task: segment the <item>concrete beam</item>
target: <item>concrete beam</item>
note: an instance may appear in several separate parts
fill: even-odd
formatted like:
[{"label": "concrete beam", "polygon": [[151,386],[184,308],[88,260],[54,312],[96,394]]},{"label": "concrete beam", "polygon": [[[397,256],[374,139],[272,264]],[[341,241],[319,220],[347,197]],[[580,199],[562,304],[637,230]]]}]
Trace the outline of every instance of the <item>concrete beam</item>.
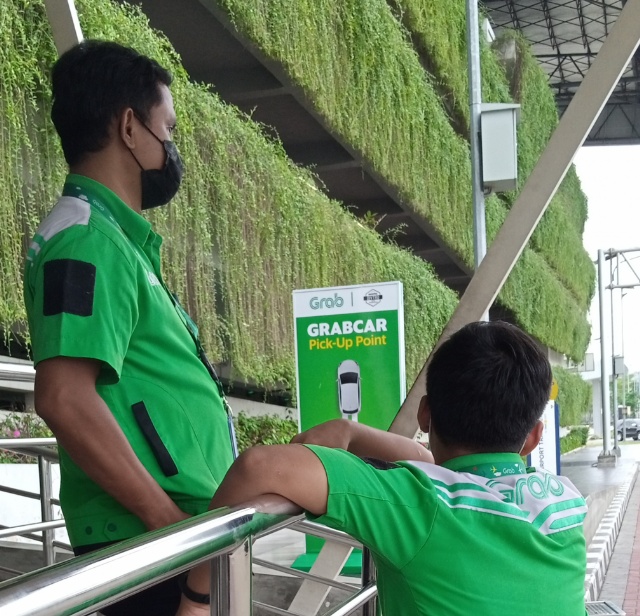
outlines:
[{"label": "concrete beam", "polygon": [[74,0],[45,0],[44,2],[47,15],[52,29],[54,41],[59,55],[62,55],[66,51],[83,40],[83,37],[76,10]]}]

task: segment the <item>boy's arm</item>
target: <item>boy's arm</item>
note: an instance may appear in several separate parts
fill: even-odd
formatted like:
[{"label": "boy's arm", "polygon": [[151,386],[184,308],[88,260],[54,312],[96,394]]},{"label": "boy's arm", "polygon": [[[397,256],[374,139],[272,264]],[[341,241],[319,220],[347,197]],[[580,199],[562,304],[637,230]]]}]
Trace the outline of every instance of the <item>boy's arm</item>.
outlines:
[{"label": "boy's arm", "polygon": [[414,440],[351,421],[342,419],[337,419],[319,425],[296,436],[292,439],[291,443],[323,445],[327,447],[343,449],[361,457],[369,457],[390,462],[409,460],[433,463],[434,459],[430,451]]},{"label": "boy's arm", "polygon": [[[375,458],[388,461],[409,460],[433,462],[432,453],[413,440],[345,420],[334,420],[318,426],[295,437],[290,445],[254,447],[242,454],[230,469],[211,502],[210,509],[235,505],[254,500],[266,494],[275,494],[286,498],[316,516],[326,514],[328,494],[328,481],[325,469],[317,456],[302,444],[315,444],[344,449],[358,456]],[[190,571],[187,582],[188,587],[195,592],[205,594],[209,592],[209,564],[203,564]],[[177,616],[202,616],[209,614],[209,606],[194,603],[183,596]]]},{"label": "boy's arm", "polygon": [[[274,494],[282,496],[315,515],[326,514],[328,494],[328,482],[324,467],[317,456],[305,446],[295,444],[291,445],[258,446],[245,451],[233,464],[215,494],[209,508],[214,509],[224,506],[232,506],[251,501],[267,494]],[[191,570],[188,576],[187,585],[193,592],[205,594],[209,593],[209,564],[205,563]],[[193,602],[183,596],[177,616],[197,616],[209,614],[209,606]]]}]

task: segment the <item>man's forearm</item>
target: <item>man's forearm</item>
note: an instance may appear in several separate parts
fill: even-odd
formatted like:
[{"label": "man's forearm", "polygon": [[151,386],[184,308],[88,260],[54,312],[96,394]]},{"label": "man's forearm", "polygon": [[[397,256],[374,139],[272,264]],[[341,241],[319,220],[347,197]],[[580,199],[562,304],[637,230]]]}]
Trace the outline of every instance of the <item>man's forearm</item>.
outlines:
[{"label": "man's forearm", "polygon": [[175,522],[185,517],[146,469],[139,460],[107,406],[96,392],[80,388],[75,390],[72,395],[63,393],[53,396],[43,396],[36,386],[36,410],[53,431],[58,441],[76,464],[96,483],[126,508],[140,518],[149,529],[159,528]]},{"label": "man's forearm", "polygon": [[[319,515],[326,513],[328,494],[328,486],[326,473],[322,464],[315,454],[307,448],[295,445],[272,445],[254,447],[244,452],[233,464],[212,499],[210,509],[250,502],[264,495],[273,494],[283,497],[312,514]],[[187,583],[192,590],[199,593],[209,593],[209,564],[205,563],[190,570]],[[183,597],[178,616],[195,616],[202,608]]]}]

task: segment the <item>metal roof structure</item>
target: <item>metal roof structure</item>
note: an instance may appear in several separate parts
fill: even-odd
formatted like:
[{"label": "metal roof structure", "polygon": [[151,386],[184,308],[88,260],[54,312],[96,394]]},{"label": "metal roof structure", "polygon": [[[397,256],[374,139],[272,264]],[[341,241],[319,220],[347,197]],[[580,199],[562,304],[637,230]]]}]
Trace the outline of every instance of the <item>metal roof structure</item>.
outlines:
[{"label": "metal roof structure", "polygon": [[[549,76],[549,83],[555,93],[558,109],[561,114],[565,111],[625,4],[627,0],[482,0],[496,34],[503,28],[512,28],[521,32],[531,44],[534,53],[539,63]],[[584,145],[615,145],[640,144],[640,53],[636,52],[588,137]]]}]

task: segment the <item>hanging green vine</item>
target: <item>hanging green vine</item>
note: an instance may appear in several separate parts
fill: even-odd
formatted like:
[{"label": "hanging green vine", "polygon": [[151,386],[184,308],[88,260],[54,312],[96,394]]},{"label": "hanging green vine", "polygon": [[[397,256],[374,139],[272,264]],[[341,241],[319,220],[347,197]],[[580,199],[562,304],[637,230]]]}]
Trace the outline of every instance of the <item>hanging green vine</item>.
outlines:
[{"label": "hanging green vine", "polygon": [[[156,210],[152,218],[164,237],[163,266],[170,285],[177,290],[200,325],[205,345],[215,360],[229,363],[237,378],[246,378],[267,389],[274,387],[294,388],[294,367],[291,293],[292,289],[388,280],[404,281],[408,379],[416,375],[456,305],[456,296],[436,279],[429,265],[392,245],[383,243],[377,233],[363,226],[338,203],[328,199],[318,190],[311,174],[292,164],[279,145],[266,138],[257,125],[201,86],[190,83],[167,39],[149,28],[146,18],[135,8],[102,0],[81,0],[76,3],[85,36],[115,40],[133,46],[171,68],[176,78],[172,87],[178,118],[178,144],[187,167],[183,188],[169,207]],[[3,140],[0,152],[2,237],[0,258],[2,293],[0,325],[6,332],[17,325],[24,327],[25,316],[21,295],[21,271],[26,243],[40,217],[50,208],[62,185],[66,167],[46,111],[49,107],[49,67],[56,58],[41,0],[7,0],[0,6],[3,42],[0,52],[1,100],[0,131]]]},{"label": "hanging green vine", "polygon": [[[267,0],[220,0],[220,4],[240,31],[258,45],[266,55],[281,63],[293,81],[302,87],[326,122],[362,153],[372,166],[400,191],[407,204],[431,222],[445,240],[468,264],[472,263],[470,172],[468,143],[453,130],[430,76],[425,72],[405,33],[385,0],[296,0],[287,4]],[[588,326],[585,315],[593,284],[582,284],[574,271],[555,262],[552,269],[541,259],[529,259],[530,263],[541,262],[542,272],[517,266],[514,274],[523,277],[519,294],[503,293],[521,324],[556,349],[578,358],[584,351]],[[441,57],[460,57],[460,19],[452,25],[449,12],[461,2],[425,2],[421,6],[438,6],[442,12],[440,21],[428,20],[433,34],[442,42]],[[449,68],[436,76],[437,87],[449,81],[463,84],[457,65],[449,63]],[[502,76],[501,97],[509,97],[503,70],[494,58],[493,65]],[[551,313],[530,309],[530,304],[538,302],[542,294]],[[500,218],[508,203],[499,204],[493,197],[494,219]],[[564,244],[579,255],[585,252],[568,241]],[[458,92],[457,101],[463,100],[461,86],[449,89]],[[585,278],[589,279],[593,269],[589,262]],[[576,260],[584,272],[582,256]],[[562,251],[549,252],[562,257]],[[395,4],[405,7],[404,1]]]},{"label": "hanging green vine", "polygon": [[13,2],[1,2],[0,7],[0,158],[0,230],[0,315],[5,326],[22,322],[24,315],[21,280],[26,238],[32,234],[45,204],[49,204],[54,194],[50,184],[64,177],[57,143],[49,134],[34,127],[43,114],[43,77],[48,60],[56,57],[44,12],[39,3],[25,2],[19,12]]},{"label": "hanging green vine", "polygon": [[[485,102],[521,102],[521,119],[518,129],[519,189],[523,186],[559,121],[555,101],[546,75],[538,65],[526,39],[509,31],[497,41],[493,50],[481,36],[482,97]],[[453,124],[461,135],[468,139],[469,129],[469,100],[466,35],[466,13],[464,0],[388,0],[408,32],[426,67],[435,77],[436,88],[442,95]],[[531,247],[543,256],[556,273],[563,285],[572,292],[581,308],[588,309],[594,290],[595,270],[582,245],[582,234],[587,213],[586,202],[573,167],[567,176],[531,238]],[[510,208],[520,191],[514,191],[501,197]]]},{"label": "hanging green vine", "polygon": [[584,381],[579,375],[558,366],[553,366],[553,375],[558,384],[558,396],[557,400],[560,411],[560,426],[568,426],[580,424],[585,416],[590,413],[592,400],[592,387],[590,383]]},{"label": "hanging green vine", "polygon": [[[417,373],[456,305],[456,296],[436,279],[429,265],[392,245],[383,243],[376,233],[360,224],[341,204],[325,198],[310,173],[292,164],[278,144],[268,139],[252,121],[202,87],[190,82],[168,40],[152,29],[138,9],[104,0],[77,0],[81,23],[87,37],[112,39],[135,47],[170,67],[176,77],[173,89],[179,125],[178,144],[188,166],[183,189],[172,205],[153,214],[154,223],[165,237],[164,266],[170,284],[177,290],[200,325],[206,347],[217,361],[229,363],[238,378],[250,379],[265,388],[294,386],[291,289],[388,280],[404,281],[408,380]],[[468,263],[472,253],[468,143],[455,134],[433,88],[387,5],[380,0],[297,0],[288,5],[264,0],[223,1],[231,16],[307,90],[332,126],[363,151],[373,166],[399,188],[405,199],[439,229],[445,239]],[[56,56],[41,0],[4,0],[0,5],[0,191],[0,326],[6,332],[24,327],[21,281],[22,261],[29,237],[58,194],[66,171],[58,142],[49,120],[49,69]],[[589,337],[584,311],[537,252],[526,250],[501,295],[501,301],[515,313],[521,325],[552,347],[578,359]],[[506,214],[505,202],[491,197],[487,202],[489,232],[493,235]]]}]

